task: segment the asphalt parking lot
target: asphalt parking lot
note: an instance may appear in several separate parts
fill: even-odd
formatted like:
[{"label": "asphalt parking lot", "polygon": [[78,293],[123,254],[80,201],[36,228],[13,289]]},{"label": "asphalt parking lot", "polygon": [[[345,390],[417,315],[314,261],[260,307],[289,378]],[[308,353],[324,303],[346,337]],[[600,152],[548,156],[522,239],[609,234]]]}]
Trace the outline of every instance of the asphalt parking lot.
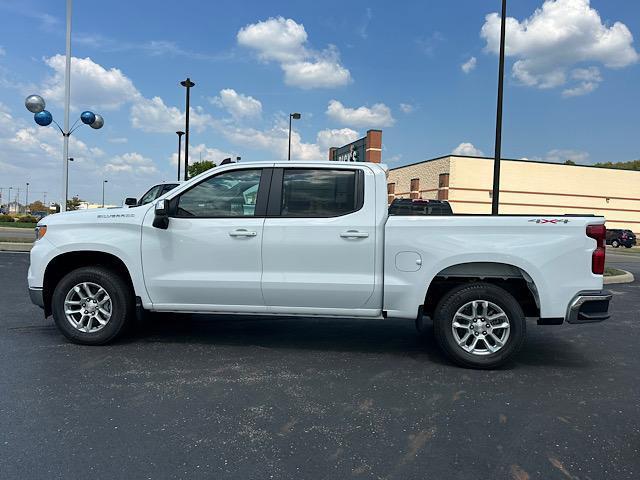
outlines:
[{"label": "asphalt parking lot", "polygon": [[[516,362],[499,371],[471,371],[452,366],[440,354],[432,337],[418,338],[411,322],[170,316],[139,328],[113,346],[85,347],[68,343],[30,302],[26,290],[27,254],[0,252],[0,477],[4,479],[104,478],[273,479],[350,478],[419,479],[640,479],[640,283],[609,286],[615,295],[612,318],[605,323],[580,326],[530,326],[528,339]],[[640,256],[609,255],[610,265],[632,271],[640,279]]]}]

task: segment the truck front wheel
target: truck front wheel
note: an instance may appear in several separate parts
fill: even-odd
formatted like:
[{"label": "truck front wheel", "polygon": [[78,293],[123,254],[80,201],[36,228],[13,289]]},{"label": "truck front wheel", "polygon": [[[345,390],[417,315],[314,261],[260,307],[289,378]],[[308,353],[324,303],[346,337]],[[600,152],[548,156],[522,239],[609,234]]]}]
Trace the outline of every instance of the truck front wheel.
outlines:
[{"label": "truck front wheel", "polygon": [[510,293],[500,287],[487,283],[478,282],[454,288],[443,297],[434,311],[434,334],[441,348],[453,361],[464,367],[482,369],[495,368],[505,363],[519,351],[523,344],[526,332],[526,320],[520,305]]},{"label": "truck front wheel", "polygon": [[76,343],[88,345],[97,345],[104,344],[114,339],[123,329],[131,316],[134,306],[133,297],[130,286],[116,273],[106,268],[100,267],[82,267],[65,275],[55,288],[52,298],[52,310],[55,323],[61,332],[70,340]]}]

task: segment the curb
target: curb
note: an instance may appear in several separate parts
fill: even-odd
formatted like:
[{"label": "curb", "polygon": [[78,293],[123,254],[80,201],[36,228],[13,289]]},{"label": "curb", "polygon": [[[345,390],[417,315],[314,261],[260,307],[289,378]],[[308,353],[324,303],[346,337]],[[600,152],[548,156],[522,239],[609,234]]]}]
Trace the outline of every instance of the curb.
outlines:
[{"label": "curb", "polygon": [[31,248],[33,247],[33,243],[22,243],[4,242],[0,242],[0,251],[26,252],[30,252]]},{"label": "curb", "polygon": [[604,278],[604,284],[618,284],[629,283],[634,282],[635,279],[633,274],[629,272],[623,270],[625,273],[621,275],[612,276]]}]

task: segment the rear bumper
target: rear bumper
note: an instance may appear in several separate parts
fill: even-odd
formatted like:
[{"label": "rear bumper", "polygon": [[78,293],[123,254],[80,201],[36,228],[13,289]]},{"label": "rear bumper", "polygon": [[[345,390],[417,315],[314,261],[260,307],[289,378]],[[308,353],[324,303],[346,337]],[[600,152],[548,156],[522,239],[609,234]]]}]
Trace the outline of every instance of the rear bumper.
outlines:
[{"label": "rear bumper", "polygon": [[29,290],[29,295],[32,303],[44,309],[44,305],[43,290],[42,288],[34,288],[30,287]]},{"label": "rear bumper", "polygon": [[567,314],[565,319],[568,323],[573,324],[591,323],[600,322],[609,318],[609,303],[612,297],[611,291],[582,291],[575,296],[568,307]]}]

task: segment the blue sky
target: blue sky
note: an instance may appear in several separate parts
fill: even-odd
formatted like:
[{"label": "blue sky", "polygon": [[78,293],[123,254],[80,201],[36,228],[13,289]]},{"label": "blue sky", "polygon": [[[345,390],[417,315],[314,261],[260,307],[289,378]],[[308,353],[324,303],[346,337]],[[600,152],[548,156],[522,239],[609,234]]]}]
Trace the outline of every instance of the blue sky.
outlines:
[{"label": "blue sky", "polygon": [[[97,132],[85,126],[75,133],[71,146],[70,193],[99,202],[101,179],[108,179],[107,202],[120,203],[125,196],[137,196],[155,181],[175,179],[176,130],[183,124],[184,90],[178,83],[188,75],[197,83],[192,92],[191,162],[201,157],[218,161],[228,155],[241,155],[245,161],[285,158],[288,112],[301,111],[302,119],[295,122],[293,158],[326,158],[327,148],[363,136],[368,128],[383,129],[383,161],[396,166],[455,152],[493,154],[497,68],[496,41],[499,1],[415,2],[350,1],[294,2],[233,1],[176,3],[150,2],[74,2],[73,28],[72,119],[87,107],[105,116],[105,127]],[[511,0],[509,8],[503,146],[504,157],[563,161],[569,158],[582,163],[639,159],[640,74],[637,37],[640,30],[640,3],[621,0]],[[53,116],[62,123],[65,1],[0,1],[0,187],[22,187],[30,181],[32,192],[48,191],[49,200],[59,196],[61,177],[61,139],[53,128],[36,127],[22,103],[26,94],[42,93]]]}]

